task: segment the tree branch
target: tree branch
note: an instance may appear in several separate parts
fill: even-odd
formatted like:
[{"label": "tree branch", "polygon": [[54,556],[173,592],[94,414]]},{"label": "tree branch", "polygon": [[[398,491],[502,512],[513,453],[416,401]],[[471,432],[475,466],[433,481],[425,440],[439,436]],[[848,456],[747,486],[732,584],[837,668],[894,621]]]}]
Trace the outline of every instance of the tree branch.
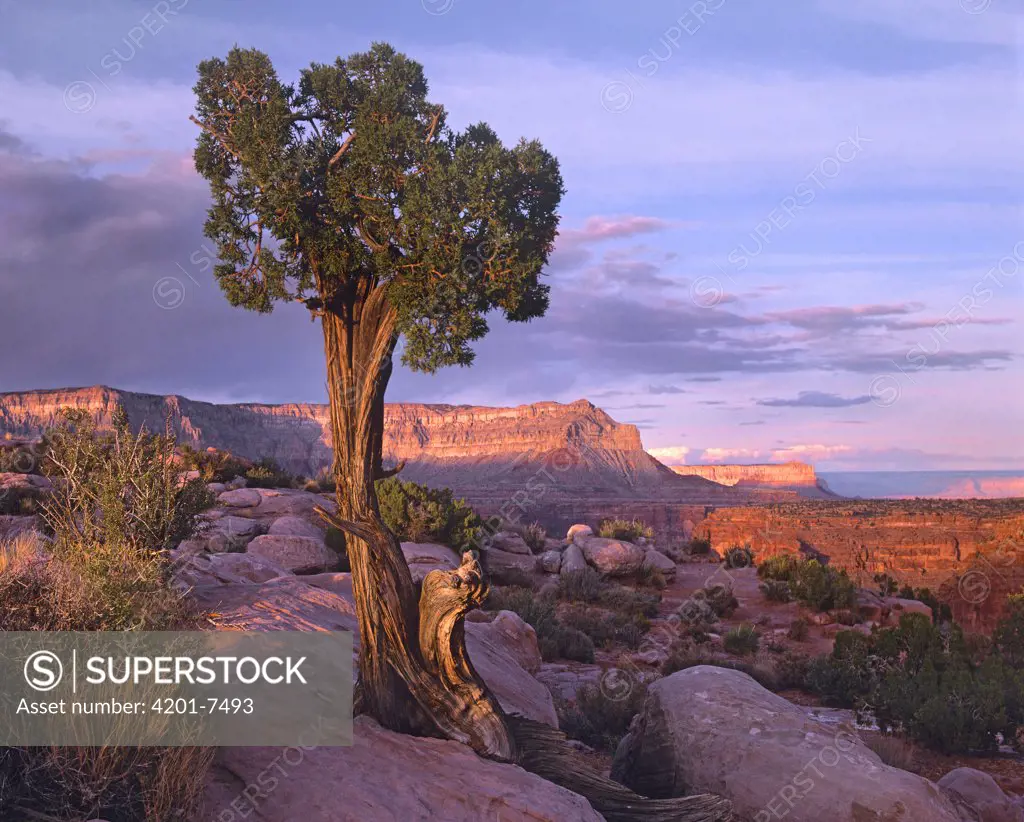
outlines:
[{"label": "tree branch", "polygon": [[356,135],[356,131],[352,131],[344,141],[339,149],[330,159],[328,165],[329,168],[334,166],[342,157],[349,147]]}]

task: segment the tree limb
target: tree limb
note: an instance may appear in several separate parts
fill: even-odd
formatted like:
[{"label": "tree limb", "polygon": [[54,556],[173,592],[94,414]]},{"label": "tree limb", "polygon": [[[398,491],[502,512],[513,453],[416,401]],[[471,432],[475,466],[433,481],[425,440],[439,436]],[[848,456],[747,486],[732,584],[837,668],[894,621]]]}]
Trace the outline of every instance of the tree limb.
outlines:
[{"label": "tree limb", "polygon": [[328,167],[333,167],[342,157],[349,147],[356,134],[353,130],[344,141],[338,150],[330,159],[328,163]]}]

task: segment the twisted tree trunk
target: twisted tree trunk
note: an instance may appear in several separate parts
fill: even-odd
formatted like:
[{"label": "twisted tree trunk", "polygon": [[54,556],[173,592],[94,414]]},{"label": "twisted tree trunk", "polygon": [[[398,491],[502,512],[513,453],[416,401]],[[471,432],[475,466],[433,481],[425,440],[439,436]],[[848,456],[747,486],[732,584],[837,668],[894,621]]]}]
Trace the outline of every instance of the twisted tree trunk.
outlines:
[{"label": "twisted tree trunk", "polygon": [[465,647],[464,615],[485,600],[488,589],[480,564],[471,552],[464,555],[461,566],[453,572],[434,571],[426,576],[419,599],[398,540],[381,521],[374,482],[383,475],[384,392],[391,373],[391,357],[396,344],[395,318],[381,289],[376,289],[360,302],[340,312],[323,312],[322,321],[327,365],[336,488],[337,514],[320,510],[328,521],[344,532],[360,630],[359,679],[356,692],[356,712],[368,714],[385,727],[398,732],[437,736],[465,743],[482,756],[519,765],[587,797],[610,822],[640,821],[716,822],[731,819],[730,803],[717,797],[703,796],[650,801],[582,767],[561,733],[538,723],[505,714],[474,668]]}]

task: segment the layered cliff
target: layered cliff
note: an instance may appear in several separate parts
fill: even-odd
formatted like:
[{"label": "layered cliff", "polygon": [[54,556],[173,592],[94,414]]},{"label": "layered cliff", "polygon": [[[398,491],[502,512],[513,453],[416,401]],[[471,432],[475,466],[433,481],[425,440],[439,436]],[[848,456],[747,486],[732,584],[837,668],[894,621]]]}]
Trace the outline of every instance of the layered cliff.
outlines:
[{"label": "layered cliff", "polygon": [[[413,404],[386,405],[383,451],[386,462],[406,461],[402,478],[451,488],[486,512],[514,513],[507,509],[513,499],[521,518],[545,520],[559,527],[579,512],[603,508],[605,515],[615,515],[618,504],[679,527],[682,505],[740,504],[749,496],[699,477],[685,477],[674,473],[644,451],[637,427],[619,423],[585,399],[566,404],[546,402],[512,408]],[[315,404],[213,404],[180,397],[137,393],[101,387],[0,394],[0,432],[19,438],[35,438],[58,421],[59,410],[68,407],[85,409],[101,427],[110,424],[115,409],[124,408],[132,425],[161,430],[167,420],[180,441],[198,448],[214,446],[251,459],[270,457],[292,472],[312,476],[330,463],[332,453],[328,407]]]},{"label": "layered cliff", "polygon": [[670,466],[675,473],[685,476],[697,476],[727,486],[738,486],[748,488],[791,490],[804,497],[819,498],[834,496],[824,481],[816,476],[814,468],[808,464],[794,461],[785,463],[740,465],[676,465]]}]

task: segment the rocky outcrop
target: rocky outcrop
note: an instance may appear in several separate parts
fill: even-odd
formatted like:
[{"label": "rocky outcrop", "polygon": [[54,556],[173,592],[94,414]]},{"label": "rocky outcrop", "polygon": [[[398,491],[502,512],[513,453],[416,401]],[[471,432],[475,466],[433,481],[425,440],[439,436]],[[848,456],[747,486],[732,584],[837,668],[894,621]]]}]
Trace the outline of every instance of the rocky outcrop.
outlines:
[{"label": "rocky outcrop", "polygon": [[353,746],[307,749],[223,748],[209,776],[200,822],[279,822],[329,820],[333,822],[388,822],[441,819],[445,822],[479,822],[486,819],[513,822],[602,822],[602,818],[583,798],[512,765],[499,764],[479,758],[469,748],[454,742],[406,736],[387,731],[365,716],[355,719]]},{"label": "rocky outcrop", "polygon": [[778,464],[726,465],[675,465],[669,466],[675,473],[685,476],[700,477],[722,485],[751,488],[791,490],[804,497],[818,498],[835,496],[828,487],[824,480],[816,476],[813,465],[794,461]]},{"label": "rocky outcrop", "polygon": [[606,576],[617,577],[634,575],[639,572],[645,560],[645,549],[626,541],[591,536],[580,540],[580,546],[587,563]]},{"label": "rocky outcrop", "polygon": [[759,822],[784,818],[790,822],[865,822],[869,820],[927,820],[931,822],[963,822],[955,806],[936,785],[916,775],[886,765],[849,729],[836,728],[811,719],[805,710],[764,689],[745,673],[725,668],[698,665],[651,684],[643,710],[616,752],[612,775],[641,794],[658,797],[708,791],[731,798],[737,818]]}]

